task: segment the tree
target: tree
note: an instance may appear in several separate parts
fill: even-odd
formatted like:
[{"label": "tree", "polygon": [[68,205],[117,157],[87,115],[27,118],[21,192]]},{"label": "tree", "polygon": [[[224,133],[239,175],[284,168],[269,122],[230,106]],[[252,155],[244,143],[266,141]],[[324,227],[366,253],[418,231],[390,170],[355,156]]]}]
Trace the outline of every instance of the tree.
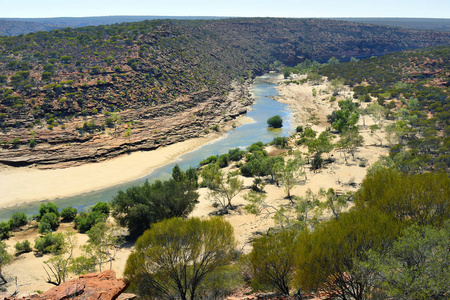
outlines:
[{"label": "tree", "polygon": [[303,166],[305,162],[299,153],[296,153],[293,158],[289,158],[286,162],[279,163],[277,166],[279,175],[286,192],[289,199],[292,200],[291,193],[292,188],[296,185],[298,181],[300,176],[304,175],[305,173]]},{"label": "tree", "polygon": [[411,223],[417,223],[420,225],[429,225],[440,226],[449,218],[450,212],[450,207],[448,203],[450,192],[450,180],[446,173],[428,173],[408,175],[392,169],[379,168],[377,171],[368,173],[362,183],[362,187],[355,195],[355,206],[360,209],[366,208],[380,211],[389,215],[400,222]]},{"label": "tree", "polygon": [[12,256],[8,253],[6,249],[7,247],[6,243],[2,241],[0,241],[0,279],[5,283],[7,283],[7,281],[3,275],[2,272],[3,267],[7,265],[11,262]]},{"label": "tree", "polygon": [[448,280],[450,277],[450,245],[450,223],[447,221],[447,225],[440,229],[428,226],[422,227],[415,225],[409,227],[404,230],[402,235],[398,240],[393,243],[392,247],[385,251],[371,251],[367,262],[362,263],[363,266],[371,268],[375,275],[376,281],[374,290],[381,290],[386,294],[386,298],[401,299],[444,299],[448,293],[450,288]]},{"label": "tree", "polygon": [[131,235],[138,236],[142,234],[152,224],[167,218],[178,217],[186,217],[193,209],[199,196],[196,191],[197,185],[197,177],[196,172],[187,170],[182,176],[176,175],[179,173],[175,171],[175,179],[171,179],[164,181],[158,180],[151,184],[147,181],[141,186],[135,186],[128,188],[125,192],[120,190],[110,203],[113,216],[120,226],[128,228]]},{"label": "tree", "polygon": [[291,229],[292,230],[283,230],[275,234],[270,234],[254,239],[252,244],[253,248],[248,257],[252,274],[256,280],[260,283],[274,288],[285,295],[289,295],[291,281],[293,273],[295,257],[295,239],[297,232]]},{"label": "tree", "polygon": [[233,226],[219,216],[208,219],[191,218],[187,219],[175,218],[156,223],[139,238],[136,243],[136,249],[128,258],[124,273],[125,278],[129,280],[143,297],[166,299],[196,299],[199,286],[213,271],[229,263],[234,255],[235,240],[233,234]]},{"label": "tree", "polygon": [[111,263],[110,264],[110,270],[112,267],[112,263],[117,253],[121,241],[115,233],[113,228],[109,228],[105,223],[101,222],[96,224],[87,232],[88,237],[89,235],[88,245],[86,245],[85,250],[93,259],[92,261],[99,266],[99,271],[102,272],[102,265],[107,262]]},{"label": "tree", "polygon": [[400,225],[389,216],[368,210],[348,212],[340,215],[339,219],[333,219],[316,228],[313,232],[306,230],[299,235],[296,251],[296,265],[294,278],[299,286],[304,289],[328,291],[330,298],[349,299],[366,299],[367,294],[371,287],[370,277],[355,266],[355,261],[365,261],[369,249],[382,249],[387,247],[399,234]]},{"label": "tree", "polygon": [[339,142],[338,143],[339,148],[344,150],[344,154],[345,162],[347,162],[347,157],[345,153],[346,152],[350,153],[354,159],[355,152],[358,147],[362,146],[363,142],[363,137],[358,133],[360,132],[356,129],[351,129],[353,130],[347,130],[341,133]]},{"label": "tree", "polygon": [[283,122],[282,118],[278,115],[271,117],[267,120],[267,122],[268,126],[272,128],[281,128],[283,126]]},{"label": "tree", "polygon": [[357,111],[357,103],[354,103],[351,98],[346,98],[348,99],[338,101],[338,104],[341,109],[334,111],[329,115],[327,117],[329,123],[331,123],[333,128],[340,132],[355,128],[357,123],[359,119],[359,115]]},{"label": "tree", "polygon": [[214,179],[214,182],[208,195],[211,200],[215,202],[220,204],[224,213],[227,213],[229,209],[233,208],[231,202],[234,197],[243,189],[243,181],[236,176],[234,176],[230,173],[224,174],[220,169]]},{"label": "tree", "polygon": [[73,253],[77,243],[76,233],[68,229],[64,233],[62,236],[62,242],[61,249],[55,253],[56,255],[48,260],[44,262],[44,269],[47,275],[46,282],[57,286],[66,281],[69,271],[69,266],[73,257]]},{"label": "tree", "polygon": [[339,195],[335,192],[333,188],[329,188],[326,193],[322,192],[326,196],[326,200],[322,202],[319,204],[322,209],[329,209],[332,213],[334,218],[338,220],[340,213],[341,215],[342,210],[348,206],[348,201],[353,198],[353,193],[351,192],[347,192],[346,195]]}]

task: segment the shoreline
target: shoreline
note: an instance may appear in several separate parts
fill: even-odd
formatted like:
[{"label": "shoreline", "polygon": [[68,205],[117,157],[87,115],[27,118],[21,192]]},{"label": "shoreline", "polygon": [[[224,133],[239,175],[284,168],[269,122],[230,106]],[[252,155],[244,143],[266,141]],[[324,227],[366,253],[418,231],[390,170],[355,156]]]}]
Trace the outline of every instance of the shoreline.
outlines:
[{"label": "shoreline", "polygon": [[[120,156],[104,161],[67,168],[55,169],[40,169],[33,167],[20,168],[5,166],[0,167],[0,209],[27,203],[68,197],[97,190],[141,178],[151,173],[156,169],[173,162],[183,155],[196,150],[207,144],[212,143],[224,137],[231,127],[231,126],[222,132],[173,144],[150,151],[140,151]],[[242,116],[232,121],[240,126],[254,121],[246,116]]]}]

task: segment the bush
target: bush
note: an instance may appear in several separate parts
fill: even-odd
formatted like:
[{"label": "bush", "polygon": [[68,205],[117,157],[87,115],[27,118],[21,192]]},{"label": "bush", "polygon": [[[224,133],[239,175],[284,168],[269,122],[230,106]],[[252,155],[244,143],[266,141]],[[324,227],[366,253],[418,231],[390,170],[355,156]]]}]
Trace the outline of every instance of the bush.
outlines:
[{"label": "bush", "polygon": [[225,154],[221,155],[217,161],[217,165],[218,164],[220,168],[224,168],[228,166],[230,159],[229,160],[229,156],[228,154]]},{"label": "bush", "polygon": [[277,115],[268,119],[267,122],[268,126],[272,128],[281,128],[283,126],[283,122],[282,118],[278,115]]},{"label": "bush", "polygon": [[300,125],[296,127],[296,132],[299,133],[303,132],[303,126]]},{"label": "bush", "polygon": [[6,239],[10,237],[10,224],[7,222],[1,222],[0,225],[0,239]]},{"label": "bush", "polygon": [[62,233],[56,233],[54,234],[50,232],[45,235],[45,236],[36,238],[34,248],[40,253],[57,253],[61,251],[63,247],[64,242],[64,238]]},{"label": "bush", "polygon": [[72,207],[65,207],[61,212],[61,216],[63,221],[65,222],[69,222],[73,221],[77,214],[77,209]]},{"label": "bush", "polygon": [[89,213],[83,212],[79,215],[74,218],[74,221],[75,227],[80,233],[84,233],[91,229],[94,225],[100,222],[105,222],[108,216],[108,215],[105,214],[97,211],[94,211]]},{"label": "bush", "polygon": [[231,149],[228,151],[229,159],[232,161],[237,161],[241,160],[243,156],[246,153],[238,148],[234,148],[236,149]]},{"label": "bush", "polygon": [[271,143],[273,145],[274,145],[278,146],[283,149],[288,147],[288,138],[286,137],[275,137]]},{"label": "bush", "polygon": [[26,240],[22,242],[23,243],[18,242],[15,244],[15,248],[17,253],[31,252],[32,250],[30,242],[27,240]]},{"label": "bush", "polygon": [[93,212],[97,212],[103,214],[109,215],[110,211],[110,207],[108,203],[104,202],[98,202],[92,207],[91,207],[90,211]]},{"label": "bush", "polygon": [[48,232],[53,231],[57,229],[59,225],[59,217],[55,214],[52,212],[48,213],[47,213],[41,218],[39,228],[39,233],[43,234]]},{"label": "bush", "polygon": [[14,212],[11,217],[9,221],[10,229],[15,229],[23,226],[27,224],[28,223],[28,219],[26,214],[23,212]]},{"label": "bush", "polygon": [[40,207],[39,212],[38,221],[47,213],[54,213],[58,218],[60,215],[58,206],[52,203],[48,202],[49,203],[42,203]]}]

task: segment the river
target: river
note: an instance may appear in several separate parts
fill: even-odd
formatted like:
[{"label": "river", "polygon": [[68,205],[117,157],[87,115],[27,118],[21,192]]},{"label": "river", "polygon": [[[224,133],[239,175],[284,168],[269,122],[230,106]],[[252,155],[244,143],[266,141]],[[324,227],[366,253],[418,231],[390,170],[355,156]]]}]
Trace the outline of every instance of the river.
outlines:
[{"label": "river", "polygon": [[[216,155],[226,153],[229,149],[233,149],[237,147],[244,148],[255,142],[261,141],[265,143],[272,141],[275,137],[282,136],[288,136],[293,133],[292,115],[288,106],[272,99],[277,95],[276,84],[270,82],[270,79],[276,76],[275,74],[266,74],[255,79],[252,89],[256,101],[251,110],[246,114],[256,122],[246,124],[231,130],[221,139],[205,145],[198,149],[189,153],[183,155],[176,161],[154,170],[149,174],[138,179],[106,188],[85,193],[79,195],[51,200],[61,209],[68,206],[76,207],[80,212],[100,201],[108,202],[116,195],[119,190],[124,190],[133,185],[141,184],[146,180],[153,181],[159,179],[165,179],[169,178],[173,167],[177,164],[184,170],[190,167],[197,167],[200,161],[212,155]],[[44,201],[27,203],[12,207],[6,208],[0,210],[0,221],[4,221],[10,218],[11,214],[15,211],[23,211],[29,215],[37,213],[41,202],[48,202]],[[269,130],[267,127],[267,119],[275,115],[280,115],[283,120],[283,128],[275,130]]]}]

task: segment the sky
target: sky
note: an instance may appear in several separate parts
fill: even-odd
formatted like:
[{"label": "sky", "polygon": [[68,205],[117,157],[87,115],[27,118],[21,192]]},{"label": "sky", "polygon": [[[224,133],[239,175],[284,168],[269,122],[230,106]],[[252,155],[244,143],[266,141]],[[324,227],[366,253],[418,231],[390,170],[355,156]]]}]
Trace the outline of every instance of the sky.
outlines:
[{"label": "sky", "polygon": [[450,18],[450,0],[219,0],[128,0],[124,1],[116,0],[0,0],[0,18],[9,18],[79,17],[93,16],[132,15],[173,16],[225,16],[248,17],[293,17],[297,18],[310,17],[326,18],[331,17],[398,17],[431,18]]}]

